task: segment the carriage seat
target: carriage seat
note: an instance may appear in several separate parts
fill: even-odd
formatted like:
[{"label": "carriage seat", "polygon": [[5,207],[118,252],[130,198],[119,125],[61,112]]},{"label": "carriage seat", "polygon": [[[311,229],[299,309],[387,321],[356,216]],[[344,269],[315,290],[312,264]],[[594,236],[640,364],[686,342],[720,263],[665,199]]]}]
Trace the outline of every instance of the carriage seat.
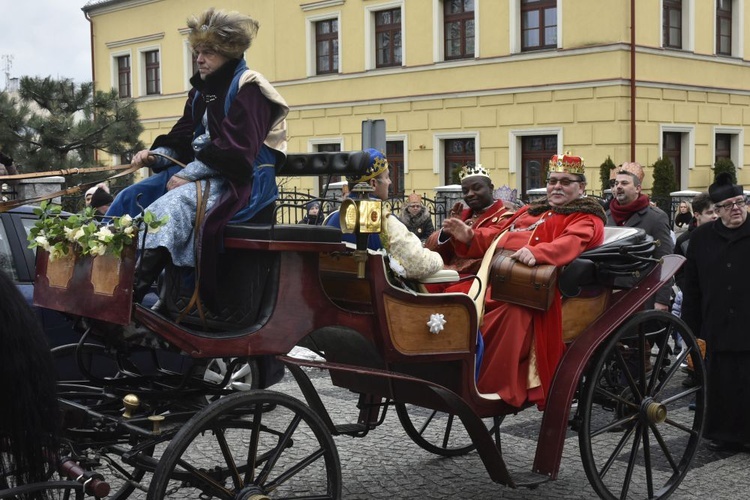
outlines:
[{"label": "carriage seat", "polygon": [[579,295],[584,287],[594,285],[610,287],[614,286],[614,279],[622,277],[639,278],[657,262],[652,257],[656,243],[653,238],[641,228],[605,227],[604,241],[601,245],[583,252],[579,257],[568,265],[561,271],[558,281],[558,285],[563,297],[575,297]]}]

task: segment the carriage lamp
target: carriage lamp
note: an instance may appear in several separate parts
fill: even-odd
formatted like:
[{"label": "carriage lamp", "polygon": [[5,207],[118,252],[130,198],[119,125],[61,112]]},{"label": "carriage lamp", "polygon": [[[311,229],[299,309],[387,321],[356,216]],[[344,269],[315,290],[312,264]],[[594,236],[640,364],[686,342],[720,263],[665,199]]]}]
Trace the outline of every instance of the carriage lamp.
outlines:
[{"label": "carriage lamp", "polygon": [[340,211],[340,224],[342,232],[346,234],[356,234],[356,249],[354,253],[354,258],[358,265],[358,278],[365,278],[365,264],[367,257],[367,241],[369,234],[380,233],[382,225],[382,202],[377,199],[373,199],[366,197],[374,189],[367,183],[358,183],[352,190],[354,196],[345,200],[342,204]]}]

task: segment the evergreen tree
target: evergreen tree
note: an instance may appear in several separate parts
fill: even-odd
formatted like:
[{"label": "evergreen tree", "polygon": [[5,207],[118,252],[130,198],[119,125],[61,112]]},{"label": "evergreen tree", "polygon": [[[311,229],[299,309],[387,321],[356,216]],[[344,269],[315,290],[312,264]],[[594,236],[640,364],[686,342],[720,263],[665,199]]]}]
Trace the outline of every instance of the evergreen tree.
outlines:
[{"label": "evergreen tree", "polygon": [[612,170],[616,168],[616,164],[612,161],[609,155],[606,160],[601,164],[599,170],[601,185],[601,190],[603,191],[610,188],[610,184],[609,182]]},{"label": "evergreen tree", "polygon": [[732,180],[732,184],[737,184],[736,169],[734,164],[731,159],[727,158],[721,158],[717,160],[714,166],[714,182],[719,174],[723,172],[728,172],[731,176]]},{"label": "evergreen tree", "polygon": [[676,183],[673,163],[667,158],[660,158],[653,164],[654,172],[654,179],[651,196],[652,201],[660,208],[666,212],[671,220],[671,202],[670,193],[676,190]]},{"label": "evergreen tree", "polygon": [[98,150],[113,154],[120,154],[140,150],[143,146],[139,139],[142,129],[135,103],[129,99],[120,99],[114,89],[108,92],[94,91],[92,83],[75,84],[71,79],[34,78],[22,77],[17,98],[0,91],[0,149],[14,157],[22,172],[48,171],[74,167],[83,168],[96,166],[94,151]]}]

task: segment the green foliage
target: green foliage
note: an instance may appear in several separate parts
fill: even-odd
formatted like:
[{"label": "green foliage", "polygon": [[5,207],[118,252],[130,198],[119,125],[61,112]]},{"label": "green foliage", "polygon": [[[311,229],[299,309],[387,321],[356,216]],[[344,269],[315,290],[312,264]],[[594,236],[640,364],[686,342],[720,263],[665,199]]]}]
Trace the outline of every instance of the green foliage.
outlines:
[{"label": "green foliage", "polygon": [[610,179],[611,171],[616,168],[615,164],[611,159],[609,155],[606,160],[601,164],[599,168],[599,172],[601,184],[601,190],[603,191],[610,188],[609,179]]},{"label": "green foliage", "polygon": [[120,99],[114,89],[109,92],[94,91],[92,83],[75,84],[71,79],[34,78],[22,77],[18,97],[13,97],[5,92],[0,92],[0,149],[14,157],[23,172],[44,171],[75,167],[82,168],[96,166],[94,151],[100,150],[112,154],[121,154],[143,148],[139,136],[143,130],[134,101],[127,99]]},{"label": "green foliage", "polygon": [[654,174],[654,180],[652,188],[652,200],[669,215],[671,211],[671,202],[670,193],[677,189],[675,177],[674,164],[667,158],[660,158],[653,164]]},{"label": "green foliage", "polygon": [[717,160],[714,166],[714,182],[719,174],[723,172],[728,172],[731,176],[732,180],[732,184],[737,184],[736,169],[734,164],[731,159],[727,158],[721,158]]},{"label": "green foliage", "polygon": [[28,232],[29,248],[33,249],[39,247],[50,253],[50,261],[72,253],[84,256],[88,255],[95,256],[110,254],[119,257],[125,247],[135,244],[141,222],[145,224],[148,232],[156,232],[168,221],[168,216],[157,219],[152,212],[146,211],[141,221],[140,215],[134,219],[128,215],[111,218],[107,224],[101,224],[96,220],[94,210],[89,207],[82,213],[65,217],[61,215],[61,208],[44,200],[33,212],[40,218]]}]

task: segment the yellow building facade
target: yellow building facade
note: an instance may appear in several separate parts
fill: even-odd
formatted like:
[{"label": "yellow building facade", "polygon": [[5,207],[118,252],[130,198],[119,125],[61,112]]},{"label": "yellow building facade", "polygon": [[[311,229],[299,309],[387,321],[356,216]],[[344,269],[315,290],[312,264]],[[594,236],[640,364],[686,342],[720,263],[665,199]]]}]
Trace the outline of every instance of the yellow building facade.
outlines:
[{"label": "yellow building facade", "polygon": [[[704,190],[713,180],[712,168],[717,158],[729,157],[738,168],[739,182],[750,185],[750,176],[745,171],[746,145],[743,137],[750,121],[750,37],[745,37],[750,0],[227,0],[216,7],[244,12],[261,22],[258,36],[246,55],[250,67],[264,73],[292,107],[288,120],[290,152],[360,149],[362,120],[385,119],[387,146],[398,190],[431,193],[434,187],[452,183],[452,169],[464,162],[480,163],[489,169],[496,186],[506,185],[520,193],[543,186],[546,160],[552,154],[568,150],[585,158],[591,190],[599,191],[598,166],[609,157],[616,163],[634,160],[648,166],[644,188],[651,188],[653,163],[663,156],[673,160],[678,189]],[[142,140],[149,145],[158,134],[167,132],[182,112],[193,64],[186,40],[186,18],[214,4],[196,0],[93,0],[83,8],[91,23],[96,88],[103,90],[117,88],[137,101],[145,129]],[[301,184],[315,192],[318,186]]]}]

